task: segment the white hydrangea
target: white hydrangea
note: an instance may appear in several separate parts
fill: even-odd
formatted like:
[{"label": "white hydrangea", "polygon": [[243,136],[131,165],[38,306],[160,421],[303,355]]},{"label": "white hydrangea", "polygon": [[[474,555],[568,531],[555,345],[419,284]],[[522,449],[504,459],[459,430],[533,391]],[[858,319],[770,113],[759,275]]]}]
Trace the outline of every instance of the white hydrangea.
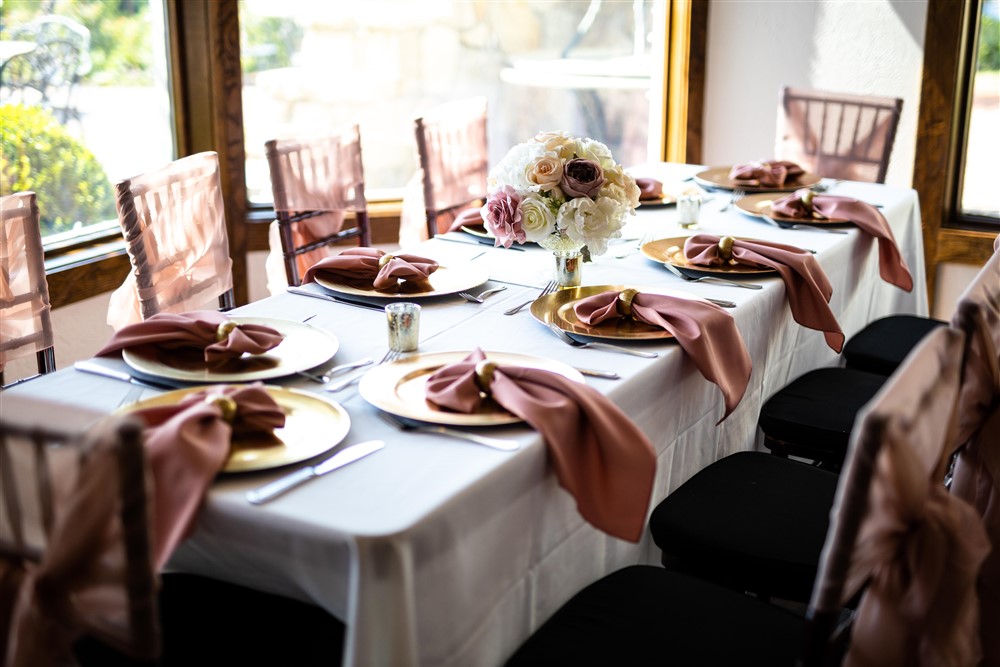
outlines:
[{"label": "white hydrangea", "polygon": [[621,229],[626,206],[609,197],[598,197],[597,201],[584,197],[568,200],[560,209],[557,219],[557,225],[566,236],[582,245],[586,245],[592,255],[602,255],[608,250],[608,240],[621,237]]}]

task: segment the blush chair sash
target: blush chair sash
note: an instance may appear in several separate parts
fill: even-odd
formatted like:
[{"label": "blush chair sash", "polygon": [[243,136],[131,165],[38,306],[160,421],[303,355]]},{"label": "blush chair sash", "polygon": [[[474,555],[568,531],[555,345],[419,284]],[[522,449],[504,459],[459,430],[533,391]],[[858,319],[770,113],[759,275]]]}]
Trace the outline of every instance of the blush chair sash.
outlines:
[{"label": "blush chair sash", "polygon": [[1000,571],[1000,253],[995,253],[960,298],[952,325],[965,330],[968,334],[959,411],[957,441],[959,448],[955,463],[951,493],[971,504],[983,518],[992,549],[982,567],[978,583],[983,664],[1000,664]]},{"label": "blush chair sash", "polygon": [[850,95],[788,87],[782,87],[779,114],[777,143],[775,153],[777,158],[796,162],[808,171],[826,177],[880,183],[884,183],[903,103],[903,99]]},{"label": "blush chair sash", "polygon": [[33,353],[39,353],[39,372],[49,372],[55,369],[54,359],[51,354],[53,335],[50,313],[50,306],[39,224],[39,213],[34,192],[22,192],[0,198],[0,295],[0,374],[8,361]]},{"label": "blush chair sash", "polygon": [[[359,127],[354,125],[333,135],[307,140],[271,140],[265,144],[272,186],[276,219],[275,231],[280,245],[272,242],[268,265],[270,286],[273,292],[284,286],[300,284],[301,278],[308,268],[330,254],[326,247],[357,237],[361,246],[371,246]],[[355,225],[345,228],[346,213],[353,213]],[[284,267],[285,277],[280,279],[277,268]]]},{"label": "blush chair sash", "polygon": [[116,186],[118,213],[133,268],[123,284],[112,294],[107,323],[116,329],[141,321],[159,312],[182,312],[199,309],[212,299],[232,292],[232,271],[217,153],[205,152],[180,159],[159,170],[119,182]]},{"label": "blush chair sash", "polygon": [[980,653],[976,575],[989,547],[981,520],[968,504],[947,493],[943,482],[955,427],[964,333],[942,326],[927,337],[859,415],[831,514],[832,520],[810,604],[810,617],[835,618],[841,605],[864,587],[845,665],[975,665]]}]

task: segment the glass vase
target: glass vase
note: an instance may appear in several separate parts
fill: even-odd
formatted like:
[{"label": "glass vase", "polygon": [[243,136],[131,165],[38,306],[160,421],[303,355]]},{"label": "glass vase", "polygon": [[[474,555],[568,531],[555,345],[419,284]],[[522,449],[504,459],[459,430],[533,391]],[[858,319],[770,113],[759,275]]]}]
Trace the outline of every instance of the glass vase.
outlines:
[{"label": "glass vase", "polygon": [[553,254],[555,262],[554,277],[559,288],[580,286],[582,281],[582,270],[583,258],[582,251],[583,245],[561,234],[553,234],[537,242],[541,247],[550,250]]}]

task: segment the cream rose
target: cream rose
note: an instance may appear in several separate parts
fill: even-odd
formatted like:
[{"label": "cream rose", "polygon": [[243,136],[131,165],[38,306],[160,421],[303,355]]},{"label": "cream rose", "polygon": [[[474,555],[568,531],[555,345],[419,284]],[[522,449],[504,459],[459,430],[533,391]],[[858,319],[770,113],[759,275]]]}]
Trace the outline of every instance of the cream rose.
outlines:
[{"label": "cream rose", "polygon": [[563,175],[563,162],[553,154],[540,157],[533,162],[529,162],[526,167],[526,177],[529,182],[538,185],[541,192],[548,192],[558,187]]},{"label": "cream rose", "polygon": [[564,132],[543,132],[537,134],[534,138],[534,142],[542,145],[546,151],[554,151],[561,159],[565,160],[573,158],[577,153],[580,147],[580,141]]},{"label": "cream rose", "polygon": [[523,198],[520,205],[521,218],[520,223],[527,242],[537,242],[553,233],[556,229],[556,219],[555,215],[544,198],[536,193],[528,193]]}]

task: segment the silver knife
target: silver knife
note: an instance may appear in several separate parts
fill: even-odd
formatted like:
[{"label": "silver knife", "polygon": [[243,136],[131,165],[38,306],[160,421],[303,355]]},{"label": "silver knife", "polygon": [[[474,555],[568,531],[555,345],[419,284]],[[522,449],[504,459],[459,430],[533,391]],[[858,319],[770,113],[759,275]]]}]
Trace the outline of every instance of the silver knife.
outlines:
[{"label": "silver knife", "polygon": [[177,390],[179,386],[164,382],[160,382],[143,378],[137,378],[129,373],[111,368],[92,361],[83,360],[74,363],[74,369],[81,372],[118,380],[144,387],[161,390]]},{"label": "silver knife", "polygon": [[620,376],[615,372],[576,367],[576,370],[585,376],[588,376],[606,379],[610,379],[615,380],[620,379]]},{"label": "silver knife", "polygon": [[348,305],[379,311],[384,313],[384,307],[376,304],[361,301],[357,301],[340,297],[318,293],[302,289],[292,288],[286,289],[290,293]]},{"label": "silver knife", "polygon": [[317,465],[304,468],[263,486],[246,493],[246,498],[251,504],[259,505],[267,502],[287,492],[309,480],[323,475],[344,466],[383,448],[385,442],[378,440],[365,442],[346,448]]}]

